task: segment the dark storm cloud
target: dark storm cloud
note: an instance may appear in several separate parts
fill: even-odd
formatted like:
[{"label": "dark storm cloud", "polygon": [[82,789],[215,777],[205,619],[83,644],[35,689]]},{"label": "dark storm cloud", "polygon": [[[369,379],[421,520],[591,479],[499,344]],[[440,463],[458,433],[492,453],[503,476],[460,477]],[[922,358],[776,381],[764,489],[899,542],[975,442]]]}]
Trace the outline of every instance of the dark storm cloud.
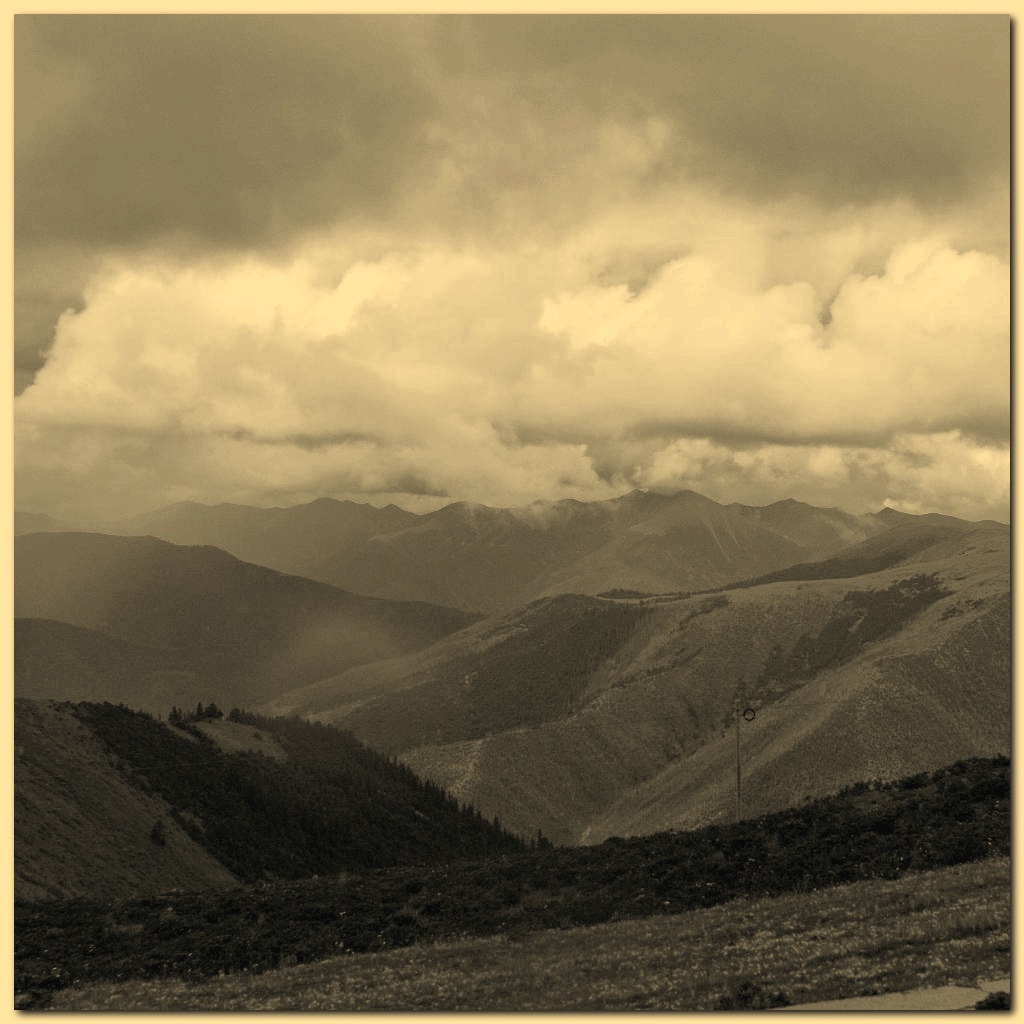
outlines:
[{"label": "dark storm cloud", "polygon": [[[151,15],[17,16],[15,32],[15,213],[19,243],[69,238],[121,244],[181,230],[218,245],[244,246],[274,241],[331,219],[386,215],[394,191],[416,174],[428,174],[444,151],[426,142],[425,126],[431,117],[459,116],[467,97],[503,78],[548,95],[547,104],[528,108],[533,133],[565,132],[567,110],[585,135],[606,115],[665,117],[679,129],[654,175],[705,174],[758,194],[806,191],[837,203],[896,195],[947,197],[969,186],[979,174],[1007,171],[1010,88],[1009,19],[998,16],[563,16]],[[487,169],[492,189],[501,188],[502,165],[540,184],[552,171],[542,146]],[[500,146],[505,110],[497,109],[488,128]],[[486,194],[467,201],[487,206]]]},{"label": "dark storm cloud", "polygon": [[233,247],[266,243],[340,215],[356,217],[384,210],[398,178],[421,142],[417,129],[430,107],[430,98],[414,84],[405,36],[410,21],[349,16],[17,16],[15,31],[15,205],[17,238],[20,244],[76,239],[95,244],[129,244],[180,231],[211,243]]},{"label": "dark storm cloud", "polygon": [[563,104],[566,90],[587,105],[669,117],[684,135],[660,167],[661,174],[702,173],[755,194],[807,193],[830,202],[845,203],[904,195],[927,200],[950,199],[991,173],[1008,174],[1010,107],[1010,22],[1008,16],[968,15],[538,16],[463,17],[460,32],[439,32],[439,42],[453,62],[461,54],[475,73],[556,74]]}]

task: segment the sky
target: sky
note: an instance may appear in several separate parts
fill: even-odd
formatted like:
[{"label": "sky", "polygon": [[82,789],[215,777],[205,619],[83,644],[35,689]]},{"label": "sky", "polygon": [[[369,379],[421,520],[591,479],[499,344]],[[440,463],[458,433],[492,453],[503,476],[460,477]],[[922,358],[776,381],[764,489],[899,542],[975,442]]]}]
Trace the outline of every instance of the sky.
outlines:
[{"label": "sky", "polygon": [[325,496],[426,511],[460,499],[504,508],[547,499],[605,500],[636,488],[697,491],[719,502],[761,505],[788,498],[859,513],[884,507],[1010,521],[1010,17],[1003,15],[16,15],[14,30],[14,496],[16,506],[75,522],[123,517],[182,500],[284,507]]}]

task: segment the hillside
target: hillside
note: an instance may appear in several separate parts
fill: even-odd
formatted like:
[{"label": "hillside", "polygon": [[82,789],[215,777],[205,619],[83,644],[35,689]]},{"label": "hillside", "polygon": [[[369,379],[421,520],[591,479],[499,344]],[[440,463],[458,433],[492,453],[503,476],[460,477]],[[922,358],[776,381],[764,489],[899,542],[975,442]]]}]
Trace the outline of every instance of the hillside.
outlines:
[{"label": "hillside", "polygon": [[243,560],[315,579],[325,554],[356,548],[375,535],[405,528],[417,521],[417,516],[392,505],[382,508],[351,502],[325,498],[291,508],[259,508],[231,503],[209,506],[194,502],[181,502],[117,524],[109,532],[129,535],[148,534],[182,545],[211,545],[228,551]]},{"label": "hillside", "polygon": [[733,703],[739,690],[757,717],[743,725],[745,807],[759,811],[783,808],[866,778],[887,778],[935,768],[950,758],[992,755],[1010,750],[1010,667],[1009,530],[983,527],[943,536],[900,556],[902,564],[861,576],[777,581],[714,593],[659,599],[557,598],[481,623],[416,655],[351,671],[280,697],[269,707],[343,725],[375,747],[399,755],[415,770],[527,836],[538,827],[556,842],[574,843],[726,820],[735,812],[735,745]]},{"label": "hillside", "polygon": [[96,631],[49,619],[19,618],[14,621],[14,694],[16,698],[83,701],[97,698],[155,710],[170,708],[174,704],[190,708],[210,696],[210,679],[202,670],[202,659],[190,651],[133,644]]},{"label": "hillside", "polygon": [[421,744],[425,735],[441,743],[560,721],[584,703],[591,677],[626,646],[644,616],[641,609],[575,594],[539,600],[508,616],[486,620],[409,657],[371,664],[287,693],[263,705],[263,711],[277,715],[298,713],[328,720],[344,715],[370,744],[391,754]]},{"label": "hillside", "polygon": [[[390,510],[400,528],[387,543],[424,545],[425,563],[409,562],[404,571],[446,578],[457,588],[483,579],[475,554],[491,550],[491,588],[517,588],[537,585],[536,566],[512,564],[508,537],[547,535],[552,544],[545,579],[554,587],[575,581],[616,582],[598,595],[563,593],[542,596],[488,619],[447,607],[366,597],[243,561],[215,547],[184,547],[150,537],[55,533],[21,535],[15,544],[16,695],[39,698],[119,701],[157,713],[207,702],[339,724],[522,836],[577,843],[725,820],[735,813],[735,699],[755,715],[742,723],[744,808],[775,810],[860,780],[933,769],[949,757],[989,756],[1009,749],[1010,665],[1009,528],[887,510],[864,518],[785,501],[762,509],[719,505],[693,494],[655,495],[638,492],[612,502],[543,504],[503,511],[458,503],[424,518]],[[650,591],[638,585],[688,564],[694,578],[710,578],[714,565],[749,570],[760,542],[771,535],[776,552],[839,547],[818,560],[795,561],[709,589]],[[308,517],[335,521],[337,502],[302,507]],[[376,510],[356,505],[344,511],[351,522],[377,522]],[[620,558],[632,565],[632,576],[609,575]],[[255,516],[234,508],[239,522]],[[376,540],[361,546],[373,558]]]},{"label": "hillside", "polygon": [[[197,699],[215,699],[225,705],[256,702],[288,687],[335,673],[347,667],[416,650],[474,621],[469,613],[415,602],[395,602],[348,593],[328,585],[245,563],[214,547],[180,547],[155,538],[73,533],[44,533],[19,536],[15,541],[14,611],[16,618],[55,620],[80,628],[76,631],[38,623],[19,629],[16,690],[22,696],[45,698],[68,695],[103,700],[131,698],[135,705],[158,712],[173,703],[189,706]],[[143,670],[125,694],[126,681],[135,667]],[[89,693],[80,692],[88,677],[96,681]],[[83,629],[111,638],[106,645]],[[154,685],[148,694],[141,686],[144,676]],[[202,681],[203,691],[196,695],[196,677]]]},{"label": "hillside", "polygon": [[[937,870],[770,897],[745,898],[684,913],[510,935],[458,939],[284,966],[260,974],[243,972],[202,979],[158,978],[76,985],[53,993],[47,1008],[59,1012],[250,1012],[287,1009],[293,1012],[376,1013],[680,1013],[725,1010],[750,1011],[866,996],[861,1012],[875,999],[878,1010],[964,1008],[1009,1009],[1012,915],[1010,858],[994,858]],[[928,990],[902,999],[881,994]],[[25,992],[26,1003],[46,996]]]},{"label": "hillside", "polygon": [[886,520],[786,501],[762,508],[720,504],[689,491],[672,494],[637,491],[612,500],[589,503],[569,500],[502,509],[459,502],[420,516],[389,506],[385,509],[324,499],[289,509],[183,503],[107,528],[112,533],[148,533],[178,544],[214,544],[250,562],[319,580],[359,593],[400,600],[418,600],[492,614],[509,611],[540,597],[572,592],[594,595],[616,587],[656,592],[714,588],[801,562],[821,559],[888,528]]},{"label": "hillside", "polygon": [[342,732],[295,721],[270,721],[242,715],[175,726],[113,704],[15,701],[15,895],[28,900],[82,897],[112,901],[165,892],[222,889],[273,878],[301,878],[366,868],[428,863],[523,849],[523,845],[400,765],[389,763]]},{"label": "hillside", "polygon": [[974,524],[945,517],[939,522],[928,516],[915,517],[889,514],[894,510],[887,510],[879,518],[890,525],[880,533],[844,549],[832,557],[816,562],[794,564],[753,579],[732,584],[730,588],[787,580],[848,578],[880,571],[893,566],[956,556],[962,552],[969,553],[972,547],[1003,546],[1009,536],[1009,528],[997,523]]},{"label": "hillside", "polygon": [[[115,757],[97,734],[66,708],[52,703],[16,699],[14,705],[14,893],[16,899],[35,900],[88,896],[98,900],[118,900],[171,889],[224,889],[239,885],[239,879],[175,822],[170,804],[157,793],[142,788],[117,766]],[[159,821],[162,843],[155,843],[150,836]]]},{"label": "hillside", "polygon": [[[440,865],[429,863],[241,887],[229,892],[172,893],[110,905],[93,899],[15,904],[15,989],[40,1008],[54,990],[107,979],[184,979],[195,985],[210,977],[235,975],[247,987],[265,970],[347,955],[341,979],[360,969],[353,956],[486,935],[508,943],[529,943],[552,931],[642,918],[667,920],[703,908],[719,907],[733,928],[727,951],[735,954],[746,916],[735,902],[787,894],[824,894],[849,883],[871,882],[860,909],[877,953],[880,924],[895,914],[906,924],[921,908],[945,906],[940,920],[916,921],[894,937],[899,951],[920,943],[934,956],[937,939],[960,938],[959,949],[977,970],[979,948],[962,942],[989,933],[1001,965],[1008,963],[1006,891],[1011,817],[1009,761],[1003,758],[963,762],[888,784],[864,782],[831,798],[741,823],[606,842],[598,846],[503,853]],[[951,888],[990,888],[986,912],[974,917],[958,899],[929,900],[926,871],[981,861],[988,865],[979,873],[958,872]],[[806,955],[821,956],[835,918],[817,904],[799,931],[812,945]],[[883,882],[904,879],[896,905],[880,899]],[[572,969],[586,973],[586,953]]]}]

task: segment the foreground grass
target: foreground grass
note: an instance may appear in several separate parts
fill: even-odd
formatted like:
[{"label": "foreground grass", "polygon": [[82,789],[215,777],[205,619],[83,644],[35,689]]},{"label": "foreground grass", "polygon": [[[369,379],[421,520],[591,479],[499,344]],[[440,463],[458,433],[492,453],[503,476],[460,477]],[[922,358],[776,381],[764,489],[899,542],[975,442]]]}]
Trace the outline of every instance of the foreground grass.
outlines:
[{"label": "foreground grass", "polygon": [[1010,859],[998,858],[896,879],[859,882],[814,893],[733,902],[687,913],[585,927],[411,947],[372,954],[353,955],[257,974],[243,973],[190,982],[178,980],[107,983],[69,988],[55,993],[49,1009],[60,1011],[473,1011],[477,1012],[548,1011],[712,1010],[745,982],[796,1003],[906,990],[920,986],[963,985],[1010,974]]}]

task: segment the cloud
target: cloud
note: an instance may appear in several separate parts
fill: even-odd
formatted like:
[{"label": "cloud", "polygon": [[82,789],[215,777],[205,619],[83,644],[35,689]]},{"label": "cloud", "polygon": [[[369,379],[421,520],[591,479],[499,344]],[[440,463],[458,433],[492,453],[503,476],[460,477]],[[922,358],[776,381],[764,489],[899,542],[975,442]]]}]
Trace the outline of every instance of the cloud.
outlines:
[{"label": "cloud", "polygon": [[659,176],[694,175],[754,194],[779,197],[798,191],[829,203],[870,202],[920,195],[945,204],[993,173],[1008,182],[1010,97],[1010,22],[1007,16],[820,15],[802,16],[665,15],[649,17],[591,16],[462,18],[459,32],[446,32],[438,43],[450,60],[457,54],[468,64],[463,77],[546,84],[562,108],[616,110],[633,122],[652,116],[670,133],[657,170]]},{"label": "cloud", "polygon": [[765,504],[765,494],[791,497],[821,506],[837,506],[852,512],[877,511],[887,504],[913,514],[950,509],[969,520],[992,518],[1008,522],[1010,502],[1010,454],[1008,445],[998,446],[976,442],[953,430],[947,433],[898,435],[885,447],[822,445],[753,445],[738,448],[702,438],[675,441],[655,453],[637,476],[638,485],[663,490],[693,489],[726,503]]},{"label": "cloud", "polygon": [[[971,207],[968,247],[1007,249],[1009,141],[1009,19],[997,16],[780,16],[38,15],[15,18],[15,138],[16,346],[22,383],[41,364],[59,314],[79,301],[91,267],[107,252],[143,259],[151,250],[192,260],[216,253],[289,260],[293,247],[340,225],[351,234],[401,231],[416,244],[532,239],[537,246],[559,246],[613,206],[674,196],[684,181],[735,199],[814,201],[826,218],[837,209],[903,202],[949,216],[950,206]],[[634,290],[643,287],[659,258],[648,254],[641,264],[609,266]],[[995,199],[979,216],[982,193]]]},{"label": "cloud", "polygon": [[[928,457],[962,459],[964,450],[1002,453],[1008,433],[1008,267],[993,255],[957,251],[919,225],[919,241],[894,246],[879,274],[848,273],[835,292],[828,326],[820,320],[821,294],[809,281],[774,283],[770,253],[780,215],[695,203],[702,211],[682,240],[671,217],[645,241],[661,254],[673,237],[687,254],[658,265],[641,291],[606,282],[606,267],[616,264],[618,212],[551,252],[496,246],[416,249],[397,239],[374,260],[352,261],[341,245],[335,274],[325,274],[325,236],[286,264],[257,260],[110,265],[92,281],[83,310],[62,317],[50,360],[16,403],[19,491],[25,500],[63,486],[69,503],[86,465],[107,506],[215,492],[218,500],[296,501],[325,494],[370,497],[397,494],[412,480],[415,494],[453,495],[492,504],[521,504],[539,497],[605,498],[637,484],[661,486],[674,479],[720,492],[722,481],[786,498],[805,480],[816,495],[831,478],[839,492],[896,493],[901,438],[954,437]],[[786,208],[790,231],[803,230],[813,254],[814,211],[804,210],[803,229]],[[80,440],[61,470],[61,437]],[[937,475],[907,477],[938,493]],[[646,243],[639,232],[621,243],[629,253]],[[865,451],[881,453],[871,471],[864,470]],[[683,459],[711,459],[705,472]],[[985,472],[1006,468],[999,454]],[[978,470],[988,496],[993,481]]]},{"label": "cloud", "polygon": [[648,189],[686,177],[776,198],[801,193],[829,204],[865,204],[902,197],[956,201],[991,177],[1009,183],[1010,19],[997,16],[707,16],[37,15],[16,18],[15,212],[19,245],[64,239],[121,245],[187,235],[207,245],[245,247],[275,245],[329,222],[388,221],[422,194],[450,199],[437,210],[447,231],[459,215],[479,226],[503,217],[557,218],[584,214],[609,170],[607,191]]},{"label": "cloud", "polygon": [[425,502],[450,496],[502,505],[559,497],[605,498],[642,482],[749,480],[766,501],[832,484],[853,501],[858,487],[944,507],[1000,503],[1009,421],[1009,21],[1003,17],[263,16],[19,16],[16,20],[16,365],[22,390],[15,403],[19,501],[115,510],[182,498],[282,503],[326,495]]},{"label": "cloud", "polygon": [[623,286],[589,287],[548,301],[541,324],[562,335],[587,363],[586,377],[573,402],[558,404],[565,382],[553,377],[529,397],[538,416],[560,423],[587,416],[610,431],[673,429],[697,436],[713,434],[788,441],[836,438],[878,444],[896,432],[966,429],[991,438],[1006,438],[1009,424],[1009,271],[1002,261],[982,253],[959,253],[934,240],[899,247],[878,276],[850,275],[831,304],[831,321],[827,327],[819,320],[819,297],[807,282],[759,288],[743,266],[695,254],[668,265],[642,295],[633,298]]},{"label": "cloud", "polygon": [[338,215],[354,218],[385,210],[400,178],[424,142],[418,128],[431,106],[431,96],[418,87],[406,37],[413,21],[367,17],[160,15],[72,16],[20,15],[16,21],[15,217],[21,244],[59,238],[121,244],[168,235],[191,235],[212,245],[248,246],[280,240]]}]

